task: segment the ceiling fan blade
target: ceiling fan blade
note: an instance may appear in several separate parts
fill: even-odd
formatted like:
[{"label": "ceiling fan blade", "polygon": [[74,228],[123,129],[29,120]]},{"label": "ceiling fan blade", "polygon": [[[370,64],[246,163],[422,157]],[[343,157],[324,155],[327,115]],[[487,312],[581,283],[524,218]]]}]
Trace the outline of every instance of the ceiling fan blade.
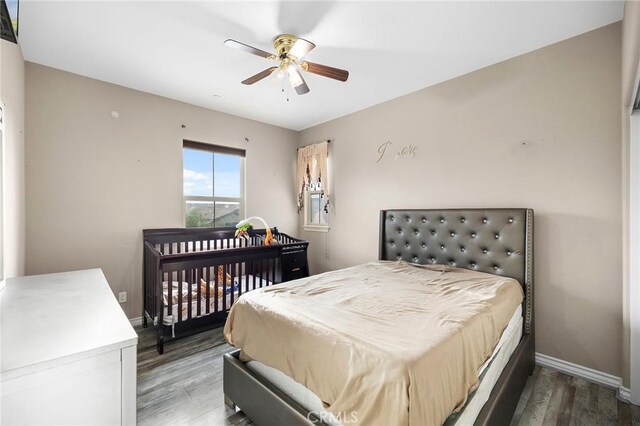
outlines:
[{"label": "ceiling fan blade", "polygon": [[298,38],[294,43],[288,53],[291,56],[295,57],[296,59],[300,59],[317,46],[315,44],[307,40],[300,38]]},{"label": "ceiling fan blade", "polygon": [[311,73],[334,79],[345,82],[349,76],[349,72],[345,70],[305,61],[301,63],[302,68]]},{"label": "ceiling fan blade", "polygon": [[242,84],[249,85],[251,85],[267,77],[274,71],[278,68],[276,67],[271,67],[269,68],[264,70],[257,74],[242,81]]},{"label": "ceiling fan blade", "polygon": [[310,90],[304,79],[297,66],[291,66],[288,68],[289,80],[291,85],[295,90],[298,95],[302,95],[308,93]]},{"label": "ceiling fan blade", "polygon": [[236,40],[228,39],[223,43],[227,46],[241,50],[268,59],[275,56],[273,54],[237,41]]}]

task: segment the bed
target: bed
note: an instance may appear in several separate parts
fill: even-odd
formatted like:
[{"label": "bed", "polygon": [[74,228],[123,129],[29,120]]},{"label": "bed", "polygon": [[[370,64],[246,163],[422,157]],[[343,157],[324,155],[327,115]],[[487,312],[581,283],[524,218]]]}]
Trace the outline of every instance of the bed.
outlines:
[{"label": "bed", "polygon": [[[509,424],[523,387],[534,366],[533,292],[533,211],[528,209],[388,210],[381,212],[379,262],[311,277],[301,285],[293,283],[276,293],[258,292],[238,309],[238,319],[232,321],[233,340],[241,349],[224,356],[224,391],[226,404],[240,407],[256,424],[349,424],[357,420],[363,424],[375,423],[375,418],[396,424]],[[260,335],[247,340],[243,336],[242,318],[251,318],[251,305],[260,305],[262,311],[273,311],[274,315],[263,317],[263,322],[273,329],[283,324],[298,347],[281,340],[278,356],[259,354]],[[344,314],[337,313],[317,295],[326,293],[349,304],[363,303],[352,291],[361,292],[368,304],[385,296],[373,287],[380,286],[376,277],[383,283],[396,282],[383,288],[392,295],[373,306],[379,314],[370,316],[373,328],[365,322],[355,322],[349,315],[356,310],[362,316],[366,309],[346,309]],[[420,333],[421,319],[435,315],[456,326],[456,320],[465,325],[451,330],[466,337],[451,339]],[[358,395],[358,388],[366,398],[378,398],[385,411],[376,412],[375,404],[363,404],[363,398],[352,399],[362,417],[354,419],[348,417],[349,395]],[[443,292],[419,285],[428,275],[434,275]],[[407,333],[421,337],[415,343],[396,331],[404,322]],[[339,372],[333,380],[331,371],[321,370],[322,358],[318,354],[328,358],[330,369]],[[429,400],[420,400],[418,390],[430,385]],[[460,387],[450,390],[449,382],[461,383],[466,403],[460,399]],[[463,350],[441,343],[460,340]],[[301,293],[316,297],[308,307]],[[406,302],[412,293],[425,303]],[[463,360],[451,369],[449,357]],[[480,341],[481,350],[467,343],[475,339]],[[360,368],[377,363],[381,366],[378,370]],[[335,396],[340,385],[350,392]],[[330,411],[324,409],[322,401],[331,401]],[[431,405],[431,399],[444,401],[443,405]],[[260,298],[272,298],[273,302],[262,304]],[[447,357],[436,355],[435,347]],[[297,303],[283,303],[293,297]],[[342,339],[345,332],[352,341]],[[350,283],[352,289],[338,283]]]},{"label": "bed", "polygon": [[287,281],[308,276],[306,251],[309,243],[274,230],[275,244],[265,246],[265,230],[252,230],[247,238],[235,238],[235,227],[220,228],[190,228],[148,229],[143,231],[144,250],[143,255],[143,274],[144,292],[143,327],[153,324],[157,332],[157,352],[163,354],[165,341],[223,324],[229,310],[242,294],[261,288]]}]

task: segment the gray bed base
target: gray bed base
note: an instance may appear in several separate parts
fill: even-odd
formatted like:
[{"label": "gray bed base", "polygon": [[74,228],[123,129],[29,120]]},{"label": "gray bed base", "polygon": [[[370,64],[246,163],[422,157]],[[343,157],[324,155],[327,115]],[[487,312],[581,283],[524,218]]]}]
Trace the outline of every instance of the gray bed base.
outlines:
[{"label": "gray bed base", "polygon": [[[529,209],[456,209],[452,210],[386,210],[381,212],[379,258],[385,260],[404,260],[422,263],[442,263],[516,278],[523,286],[525,297],[523,304],[524,328],[523,337],[506,365],[474,424],[479,426],[509,425],[528,377],[532,374],[535,364],[535,333],[533,321],[533,211]],[[256,425],[326,425],[317,413],[311,412],[259,374],[248,369],[239,358],[240,350],[224,354],[223,365],[223,388],[226,405],[232,408],[239,407]]]},{"label": "gray bed base", "polygon": [[[256,425],[286,425],[295,426],[326,425],[315,412],[310,412],[263,377],[247,368],[239,358],[240,349],[224,355],[223,369],[225,404],[231,408],[239,407]],[[534,368],[534,335],[530,334],[523,337],[500,376],[489,397],[474,424],[477,426],[510,425],[514,413],[527,379],[532,373]]]}]

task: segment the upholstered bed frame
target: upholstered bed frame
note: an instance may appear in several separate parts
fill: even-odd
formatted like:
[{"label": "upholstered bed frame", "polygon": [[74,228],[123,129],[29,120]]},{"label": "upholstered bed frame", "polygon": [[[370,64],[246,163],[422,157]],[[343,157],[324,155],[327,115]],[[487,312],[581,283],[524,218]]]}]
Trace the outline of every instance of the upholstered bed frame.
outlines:
[{"label": "upholstered bed frame", "polygon": [[[509,425],[523,388],[534,367],[533,274],[533,209],[448,209],[444,210],[382,210],[380,218],[379,260],[401,260],[423,264],[445,264],[515,278],[521,283],[525,292],[523,307],[524,324],[523,337],[500,376],[474,425]],[[286,394],[261,375],[249,370],[239,359],[239,350],[224,355],[224,391],[226,404],[231,407],[239,406],[255,424],[301,425],[324,424],[316,414],[307,410],[291,396]]]}]

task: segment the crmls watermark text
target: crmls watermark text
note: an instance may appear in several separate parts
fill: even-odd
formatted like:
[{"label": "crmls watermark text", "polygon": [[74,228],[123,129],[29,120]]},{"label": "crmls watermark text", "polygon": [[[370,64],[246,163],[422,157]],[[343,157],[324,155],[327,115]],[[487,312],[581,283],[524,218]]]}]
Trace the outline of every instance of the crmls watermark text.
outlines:
[{"label": "crmls watermark text", "polygon": [[345,412],[331,413],[324,411],[319,412],[315,411],[310,411],[307,416],[307,419],[312,421],[315,419],[319,419],[321,422],[326,423],[335,422],[336,420],[343,425],[354,424],[358,422],[358,416],[356,411]]}]

